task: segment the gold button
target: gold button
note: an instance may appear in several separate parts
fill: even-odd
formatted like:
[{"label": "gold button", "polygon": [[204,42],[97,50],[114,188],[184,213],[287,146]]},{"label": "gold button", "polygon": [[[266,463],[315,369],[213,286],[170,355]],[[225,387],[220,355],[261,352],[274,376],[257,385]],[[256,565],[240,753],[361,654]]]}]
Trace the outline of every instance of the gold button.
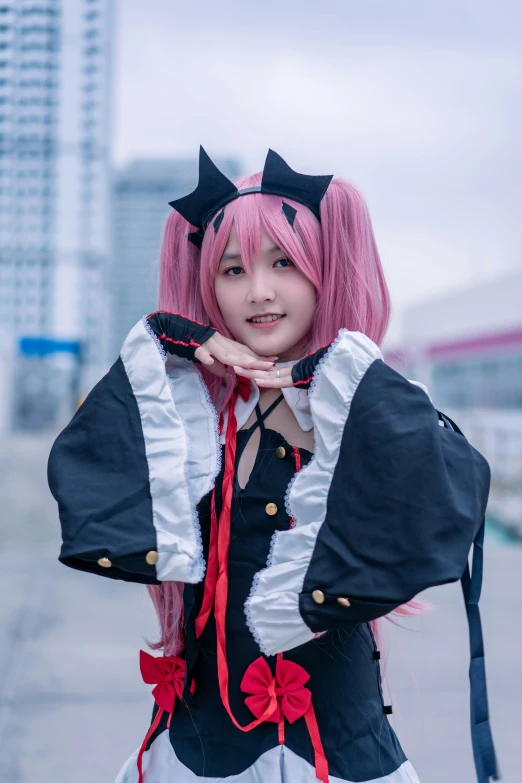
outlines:
[{"label": "gold button", "polygon": [[271,502],[266,505],[265,510],[268,515],[272,516],[276,514],[278,510],[277,506],[275,503]]},{"label": "gold button", "polygon": [[97,562],[99,566],[106,568],[108,568],[112,566],[112,562],[106,557],[100,557]]},{"label": "gold button", "polygon": [[284,459],[286,455],[286,449],[282,446],[281,446],[276,449],[276,457],[279,459]]},{"label": "gold button", "polygon": [[337,602],[341,605],[345,607],[349,607],[352,605],[351,604],[348,598],[344,597],[338,597],[337,600]]},{"label": "gold button", "polygon": [[156,565],[159,559],[159,557],[157,551],[153,550],[151,550],[146,554],[145,559],[147,564],[151,566]]},{"label": "gold button", "polygon": [[325,600],[325,596],[323,592],[323,591],[317,589],[312,592],[312,598],[315,603],[319,604],[323,604]]}]

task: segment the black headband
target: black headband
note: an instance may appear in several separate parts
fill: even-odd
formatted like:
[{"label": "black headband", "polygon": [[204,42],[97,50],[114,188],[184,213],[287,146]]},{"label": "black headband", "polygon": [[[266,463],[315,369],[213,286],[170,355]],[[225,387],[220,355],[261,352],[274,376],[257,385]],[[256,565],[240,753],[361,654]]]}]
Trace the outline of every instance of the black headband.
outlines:
[{"label": "black headband", "polygon": [[217,212],[230,202],[241,196],[256,193],[275,195],[289,198],[302,204],[311,210],[316,217],[320,219],[320,203],[334,175],[321,176],[300,174],[292,170],[280,156],[272,150],[268,151],[263,171],[261,185],[240,190],[224,175],[218,169],[201,145],[199,161],[199,180],[196,188],[192,193],[168,203],[199,231],[189,233],[188,238],[200,248],[203,239],[204,231]]}]

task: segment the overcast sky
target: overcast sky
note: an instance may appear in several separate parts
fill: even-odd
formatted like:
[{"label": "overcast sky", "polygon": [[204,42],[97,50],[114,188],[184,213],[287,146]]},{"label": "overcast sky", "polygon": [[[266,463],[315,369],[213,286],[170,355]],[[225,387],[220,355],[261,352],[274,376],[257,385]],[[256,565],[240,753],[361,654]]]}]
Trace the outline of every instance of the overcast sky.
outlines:
[{"label": "overcast sky", "polygon": [[368,201],[396,312],[391,335],[399,336],[401,308],[444,291],[522,265],[520,222],[522,183],[521,123],[522,69],[522,9],[517,0],[357,0],[283,0],[233,0],[188,2],[184,0],[119,0],[115,31],[114,156],[119,165],[137,157],[196,156],[200,142],[212,156],[237,155],[246,173],[261,170],[269,146],[279,152],[293,168],[309,173],[342,175],[357,183]]}]

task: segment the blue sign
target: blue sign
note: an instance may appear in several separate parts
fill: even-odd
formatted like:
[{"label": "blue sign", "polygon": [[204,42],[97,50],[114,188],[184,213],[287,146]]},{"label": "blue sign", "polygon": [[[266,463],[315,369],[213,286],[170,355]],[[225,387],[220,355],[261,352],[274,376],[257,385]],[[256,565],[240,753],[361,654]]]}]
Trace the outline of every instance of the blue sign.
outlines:
[{"label": "blue sign", "polygon": [[76,356],[80,356],[81,347],[81,343],[77,341],[57,340],[49,338],[31,337],[24,337],[20,339],[19,349],[22,356],[37,356],[41,357],[51,355],[57,353],[68,353]]}]

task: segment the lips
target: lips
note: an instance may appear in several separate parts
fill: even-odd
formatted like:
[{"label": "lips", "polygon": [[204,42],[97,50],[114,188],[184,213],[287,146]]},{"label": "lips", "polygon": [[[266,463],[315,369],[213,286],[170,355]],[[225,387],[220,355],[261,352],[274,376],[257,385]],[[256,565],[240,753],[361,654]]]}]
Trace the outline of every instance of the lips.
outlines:
[{"label": "lips", "polygon": [[251,323],[259,323],[264,321],[258,321],[253,319],[271,319],[263,322],[274,322],[283,318],[285,314],[273,313],[266,313],[264,314],[257,314],[246,320]]},{"label": "lips", "polygon": [[[247,322],[253,329],[258,330],[275,330],[278,324],[282,321],[285,316],[278,314],[272,314],[275,315],[279,315],[273,320],[259,321],[247,320]],[[265,316],[256,316],[259,317],[267,317]]]}]

